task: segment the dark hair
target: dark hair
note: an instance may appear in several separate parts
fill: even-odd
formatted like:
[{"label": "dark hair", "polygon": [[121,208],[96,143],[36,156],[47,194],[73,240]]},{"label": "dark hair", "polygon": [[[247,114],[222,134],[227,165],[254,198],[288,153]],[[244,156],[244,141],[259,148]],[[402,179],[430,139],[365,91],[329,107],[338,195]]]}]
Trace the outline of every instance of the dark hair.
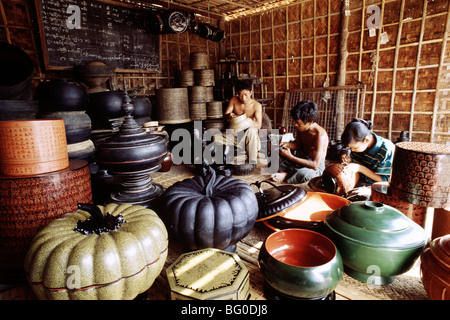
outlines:
[{"label": "dark hair", "polygon": [[312,101],[304,100],[296,104],[293,108],[290,113],[292,118],[295,120],[293,121],[301,120],[305,123],[311,122],[315,122],[317,120],[318,116],[318,108],[316,103]]},{"label": "dark hair", "polygon": [[239,92],[243,90],[247,90],[252,91],[253,89],[253,81],[251,80],[238,80],[236,83],[236,92]]},{"label": "dark hair", "polygon": [[366,120],[359,118],[353,120],[347,124],[341,137],[342,144],[346,146],[353,141],[363,141],[372,131],[373,124],[370,120]]}]

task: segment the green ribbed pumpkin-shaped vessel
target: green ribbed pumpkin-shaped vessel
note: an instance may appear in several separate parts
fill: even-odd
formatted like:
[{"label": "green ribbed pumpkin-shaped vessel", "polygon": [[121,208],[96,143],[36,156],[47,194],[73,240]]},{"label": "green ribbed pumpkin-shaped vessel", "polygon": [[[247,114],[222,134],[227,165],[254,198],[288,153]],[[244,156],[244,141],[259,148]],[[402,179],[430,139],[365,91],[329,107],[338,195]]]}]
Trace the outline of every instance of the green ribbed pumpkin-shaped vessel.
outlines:
[{"label": "green ribbed pumpkin-shaped vessel", "polygon": [[132,299],[149,289],[163,268],[168,252],[168,235],[164,223],[153,210],[138,205],[110,203],[104,207],[85,204],[81,204],[76,212],[66,214],[50,223],[36,234],[27,253],[24,265],[28,280],[33,290],[39,299],[63,300],[93,300]]}]

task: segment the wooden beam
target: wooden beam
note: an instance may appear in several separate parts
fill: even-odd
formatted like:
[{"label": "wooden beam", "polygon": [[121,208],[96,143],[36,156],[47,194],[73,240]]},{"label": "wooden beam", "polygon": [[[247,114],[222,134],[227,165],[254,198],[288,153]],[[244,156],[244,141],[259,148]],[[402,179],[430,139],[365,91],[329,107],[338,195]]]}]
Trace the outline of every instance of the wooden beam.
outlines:
[{"label": "wooden beam", "polygon": [[[436,86],[436,90],[434,106],[432,120],[432,125],[430,138],[430,142],[433,143],[435,139],[435,135],[436,127],[435,129],[437,119],[438,111],[438,105],[440,97],[441,82],[443,82],[440,78],[442,75],[444,60],[446,51],[446,47],[449,35],[450,21],[450,5],[448,8],[447,17],[441,50],[441,54],[439,64],[438,73],[438,77]],[[441,134],[447,134],[445,133],[438,133]],[[440,113],[443,114],[444,112]]]},{"label": "wooden beam", "polygon": [[[372,106],[371,115],[371,120],[374,124],[375,114],[376,105],[377,95],[376,97],[377,92],[378,72],[379,53],[380,51],[380,31],[383,25],[384,14],[385,0],[383,0],[381,4],[380,24],[380,28],[378,32],[377,40],[377,44],[375,54],[376,54],[375,67],[375,71],[374,78]],[[362,9],[365,10],[365,8]]]},{"label": "wooden beam", "polygon": [[[344,86],[346,77],[346,62],[348,55],[347,45],[348,39],[348,34],[349,16],[344,12],[349,9],[345,4],[345,2],[342,3],[341,18],[341,28],[340,51],[340,58],[338,70],[337,81],[337,86]],[[341,89],[338,93],[336,101],[336,115],[337,113],[336,122],[336,137],[331,137],[339,141],[342,134],[345,125],[344,121],[345,105],[345,91]]]},{"label": "wooden beam", "polygon": [[395,96],[396,78],[399,51],[401,39],[401,35],[403,26],[403,20],[405,4],[405,0],[402,0],[399,18],[398,31],[397,35],[395,51],[394,55],[394,59],[393,74],[391,100],[390,105],[389,122],[388,139],[392,140],[393,117],[394,109]]},{"label": "wooden beam", "polygon": [[416,61],[415,75],[414,79],[413,92],[411,107],[410,122],[409,128],[410,134],[410,139],[412,140],[414,121],[414,114],[415,104],[417,92],[417,88],[419,73],[420,65],[420,61],[422,46],[425,25],[427,6],[428,1],[424,0],[423,10],[422,15],[421,27],[417,52]]}]

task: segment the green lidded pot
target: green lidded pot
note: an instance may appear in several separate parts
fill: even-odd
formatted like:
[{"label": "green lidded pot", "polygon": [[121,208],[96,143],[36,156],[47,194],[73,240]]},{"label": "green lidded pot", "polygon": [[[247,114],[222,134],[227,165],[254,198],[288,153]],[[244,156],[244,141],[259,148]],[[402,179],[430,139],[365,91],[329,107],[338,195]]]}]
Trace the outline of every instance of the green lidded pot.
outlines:
[{"label": "green lidded pot", "polygon": [[342,256],[346,273],[357,280],[374,285],[381,285],[390,283],[399,275],[407,271],[411,268],[426,244],[426,235],[424,229],[393,207],[375,201],[357,201],[343,207],[328,214],[325,219],[326,234],[334,242]]}]

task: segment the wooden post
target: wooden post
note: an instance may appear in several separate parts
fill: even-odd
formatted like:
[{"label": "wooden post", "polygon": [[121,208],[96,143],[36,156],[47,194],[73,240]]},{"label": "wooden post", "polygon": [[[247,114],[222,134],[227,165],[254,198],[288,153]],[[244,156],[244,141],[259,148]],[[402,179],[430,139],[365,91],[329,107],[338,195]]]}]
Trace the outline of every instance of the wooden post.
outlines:
[{"label": "wooden post", "polygon": [[[345,15],[345,10],[349,10],[349,8],[345,6],[345,1],[342,5],[341,20],[341,27],[340,50],[340,58],[337,79],[337,86],[345,86],[346,70],[346,62],[348,55],[347,47],[347,43],[349,32],[348,33],[349,16]],[[345,124],[344,121],[345,94],[345,90],[339,90],[338,93],[336,103],[336,134],[335,139],[339,141],[343,132]]]}]

